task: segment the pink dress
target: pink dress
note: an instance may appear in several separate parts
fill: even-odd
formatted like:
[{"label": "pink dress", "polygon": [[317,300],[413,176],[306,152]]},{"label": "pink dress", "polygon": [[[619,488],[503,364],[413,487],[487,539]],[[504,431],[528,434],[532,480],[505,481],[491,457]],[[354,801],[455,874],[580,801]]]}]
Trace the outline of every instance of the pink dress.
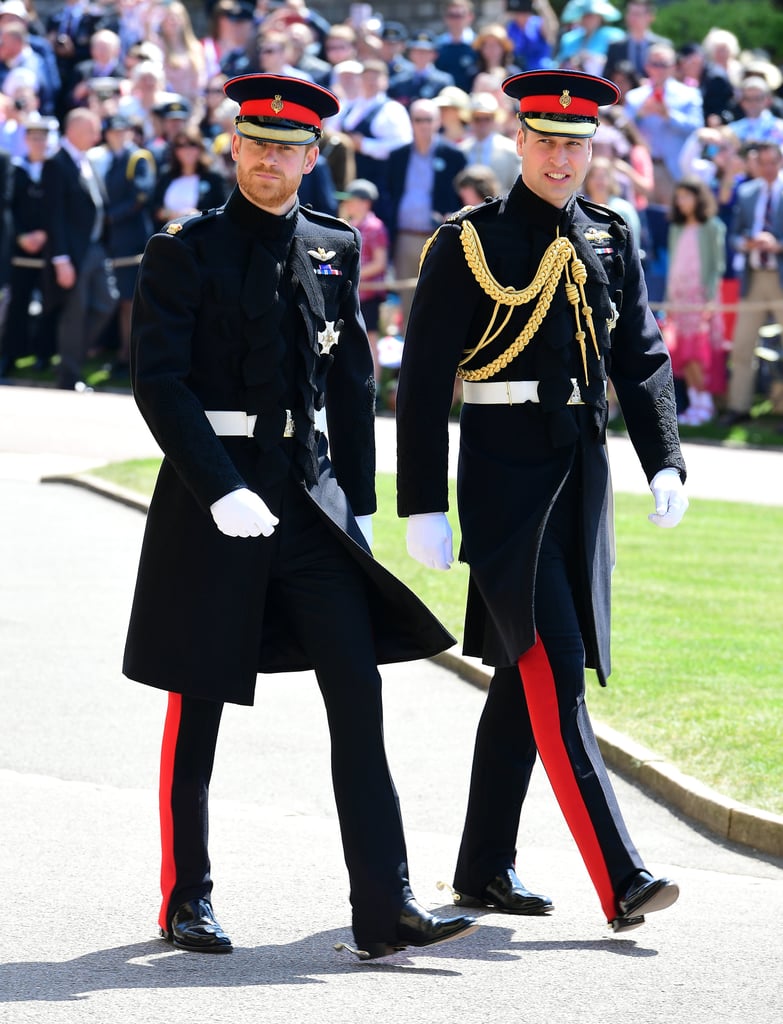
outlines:
[{"label": "pink dress", "polygon": [[699,246],[698,241],[699,225],[684,226],[676,249],[670,257],[668,288],[668,301],[672,306],[691,305],[699,307],[693,310],[674,310],[669,313],[670,323],[667,335],[674,375],[681,378],[683,369],[689,362],[698,362],[704,369],[705,380],[709,381],[712,358],[711,323],[704,310],[707,299],[701,280]]}]

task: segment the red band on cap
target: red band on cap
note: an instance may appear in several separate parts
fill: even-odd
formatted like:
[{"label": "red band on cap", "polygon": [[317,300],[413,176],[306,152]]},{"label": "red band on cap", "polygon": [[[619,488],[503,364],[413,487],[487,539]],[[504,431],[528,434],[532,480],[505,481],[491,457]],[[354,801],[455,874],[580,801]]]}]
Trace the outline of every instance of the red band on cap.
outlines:
[{"label": "red band on cap", "polygon": [[598,107],[597,102],[572,96],[566,89],[559,95],[549,94],[523,97],[520,101],[520,112],[533,112],[567,114],[593,117],[597,116]]},{"label": "red band on cap", "polygon": [[279,118],[283,120],[299,122],[310,126],[321,127],[321,119],[314,111],[276,96],[272,98],[257,99],[245,101],[241,104],[239,116],[253,116]]}]

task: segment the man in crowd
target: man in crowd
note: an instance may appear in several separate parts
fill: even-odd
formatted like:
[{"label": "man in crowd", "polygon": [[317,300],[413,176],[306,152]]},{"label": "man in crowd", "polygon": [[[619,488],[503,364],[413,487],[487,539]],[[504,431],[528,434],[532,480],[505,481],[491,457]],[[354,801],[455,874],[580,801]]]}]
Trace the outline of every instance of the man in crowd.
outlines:
[{"label": "man in crowd", "polygon": [[46,253],[49,259],[49,272],[53,277],[51,302],[58,306],[57,350],[60,360],[57,370],[57,386],[66,389],[81,388],[84,361],[108,324],[115,310],[118,296],[114,279],[108,267],[106,241],[108,225],[106,211],[107,199],[103,183],[86,154],[100,140],[101,126],[99,116],[85,108],[73,108],[66,117],[60,150],[44,163],[42,175],[47,234]]},{"label": "man in crowd", "polygon": [[629,91],[624,98],[627,115],[634,120],[650,150],[653,162],[654,186],[650,201],[659,205],[668,206],[672,199],[674,184],[680,177],[679,157],[683,144],[689,135],[704,124],[702,97],[698,89],[679,82],[674,76],[676,57],[674,49],[668,44],[654,43],[648,50],[646,69],[647,80],[640,86]]},{"label": "man in crowd", "polygon": [[[395,275],[398,281],[416,279],[421,251],[426,240],[446,216],[459,208],[460,202],[454,187],[454,179],[466,164],[466,157],[458,148],[440,135],[440,107],[431,99],[418,99],[411,104],[410,113],[414,141],[393,151],[389,159],[392,204],[391,223]],[[400,301],[404,329],[407,324],[413,293],[412,287],[400,289]]]},{"label": "man in crowd", "polygon": [[756,164],[758,176],[739,186],[729,237],[730,248],[742,258],[741,294],[747,305],[741,306],[736,322],[730,360],[730,373],[726,412],[721,418],[722,425],[731,426],[749,419],[756,383],[758,331],[771,318],[779,323],[783,317],[783,180],[781,176],[783,157],[780,146],[772,142],[764,142],[757,147]]}]

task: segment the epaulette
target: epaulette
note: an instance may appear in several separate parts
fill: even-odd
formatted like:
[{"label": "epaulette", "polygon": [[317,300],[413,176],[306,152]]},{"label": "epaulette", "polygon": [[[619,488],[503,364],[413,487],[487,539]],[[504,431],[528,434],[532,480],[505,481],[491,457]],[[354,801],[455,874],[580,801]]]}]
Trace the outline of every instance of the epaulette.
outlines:
[{"label": "epaulette", "polygon": [[151,153],[146,149],[140,147],[131,153],[126,169],[126,178],[130,181],[134,179],[136,166],[140,160],[146,160],[152,169],[155,165],[155,161]]},{"label": "epaulette", "polygon": [[185,215],[181,217],[173,219],[168,222],[161,228],[159,233],[172,235],[176,235],[183,231],[190,231],[195,225],[206,223],[222,212],[222,208],[212,208],[198,213]]},{"label": "epaulette", "polygon": [[300,206],[300,213],[304,215],[307,220],[335,229],[343,230],[347,230],[354,234],[354,227],[346,220],[321,211],[316,210],[308,206]]},{"label": "epaulette", "polygon": [[475,205],[467,205],[454,213],[447,216],[443,222],[425,242],[420,254],[419,267],[419,272],[441,228],[447,225],[462,225],[473,220],[476,216],[480,216],[491,207],[493,208],[502,201],[497,197],[493,198],[487,197],[482,203]]},{"label": "epaulette", "polygon": [[576,195],[576,199],[580,207],[586,211],[612,221],[626,227],[626,221],[618,212],[607,206],[596,203],[580,195]]},{"label": "epaulette", "polygon": [[501,201],[500,197],[486,197],[482,203],[474,205],[466,205],[459,210],[445,218],[444,223],[461,223],[466,219],[470,219],[476,215],[488,209],[491,205],[493,206]]}]

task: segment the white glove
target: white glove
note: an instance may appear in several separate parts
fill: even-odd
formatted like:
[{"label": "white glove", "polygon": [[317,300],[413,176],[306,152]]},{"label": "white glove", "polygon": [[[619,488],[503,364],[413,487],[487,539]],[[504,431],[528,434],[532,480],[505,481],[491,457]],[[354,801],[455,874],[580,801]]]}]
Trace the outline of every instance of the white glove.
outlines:
[{"label": "white glove", "polygon": [[654,524],[664,528],[672,528],[678,525],[685,513],[689,504],[680,478],[679,471],[673,468],[666,468],[656,473],[649,485],[654,498],[656,509],[655,513],[649,514],[648,519]]},{"label": "white glove", "polygon": [[444,512],[434,512],[409,516],[407,531],[407,549],[410,556],[429,568],[444,570],[448,570],[453,562],[452,530]]},{"label": "white glove", "polygon": [[370,549],[372,549],[373,541],[373,531],[372,514],[356,516],[356,522],[364,537]]},{"label": "white glove", "polygon": [[219,530],[224,534],[231,537],[244,537],[271,536],[279,520],[271,511],[259,495],[247,488],[240,488],[227,494],[210,506],[210,511]]}]

